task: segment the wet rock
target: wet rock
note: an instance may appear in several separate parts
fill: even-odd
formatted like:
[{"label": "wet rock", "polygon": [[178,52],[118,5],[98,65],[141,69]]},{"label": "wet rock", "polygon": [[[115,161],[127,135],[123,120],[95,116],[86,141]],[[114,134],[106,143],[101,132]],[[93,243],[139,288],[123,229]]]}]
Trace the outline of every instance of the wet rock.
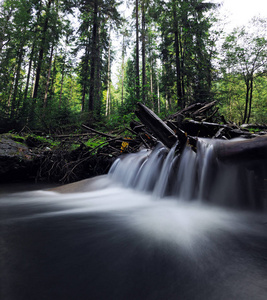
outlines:
[{"label": "wet rock", "polygon": [[24,142],[23,138],[14,137],[10,134],[6,134],[4,135],[0,135],[0,181],[4,182],[14,180],[20,179],[24,179],[31,176],[35,165],[35,161],[37,156]]}]

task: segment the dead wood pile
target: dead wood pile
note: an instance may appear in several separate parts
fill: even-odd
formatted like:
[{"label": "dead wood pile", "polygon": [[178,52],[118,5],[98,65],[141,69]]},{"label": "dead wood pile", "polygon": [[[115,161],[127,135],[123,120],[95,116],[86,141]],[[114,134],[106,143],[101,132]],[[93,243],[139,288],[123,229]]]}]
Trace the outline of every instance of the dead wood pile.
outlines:
[{"label": "dead wood pile", "polygon": [[170,116],[164,121],[160,119],[157,115],[144,105],[139,102],[136,114],[143,124],[135,124],[134,130],[141,127],[144,133],[150,134],[152,138],[160,141],[170,149],[176,142],[181,149],[188,143],[195,151],[198,138],[207,138],[225,140],[231,140],[235,138],[243,138],[226,146],[222,142],[222,146],[218,148],[218,157],[223,160],[228,159],[235,159],[239,157],[251,159],[263,159],[267,158],[267,125],[248,124],[240,126],[226,121],[224,117],[218,114],[218,108],[216,108],[216,101],[208,103],[196,103]]}]

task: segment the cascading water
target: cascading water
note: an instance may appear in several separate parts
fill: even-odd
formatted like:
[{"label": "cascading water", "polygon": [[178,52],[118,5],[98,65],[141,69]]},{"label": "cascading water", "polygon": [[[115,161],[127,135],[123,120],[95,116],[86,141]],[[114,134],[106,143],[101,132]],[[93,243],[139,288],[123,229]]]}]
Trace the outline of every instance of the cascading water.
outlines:
[{"label": "cascading water", "polygon": [[[169,152],[161,143],[152,151],[143,150],[138,153],[128,155],[116,161],[107,176],[102,176],[50,191],[39,191],[1,195],[0,203],[0,299],[7,300],[41,299],[58,300],[84,299],[145,300],[203,300],[266,300],[267,293],[267,218],[264,212],[266,205],[266,193],[264,189],[264,179],[266,175],[266,165],[264,161],[227,163],[219,161],[216,156],[216,143],[202,139],[198,145],[196,154],[188,145],[180,156],[176,155],[176,144]],[[67,194],[58,193],[66,190]]]},{"label": "cascading water", "polygon": [[[266,194],[264,191],[264,186],[260,186],[259,175],[264,178],[266,174],[266,166],[261,162],[254,162],[254,168],[248,167],[246,162],[226,164],[218,160],[215,153],[216,145],[215,141],[207,140],[204,139],[199,141],[196,154],[188,145],[184,150],[180,158],[175,155],[176,144],[167,154],[167,149],[160,143],[151,154],[150,151],[141,151],[140,153],[128,155],[116,161],[110,171],[111,178],[127,187],[135,188],[144,191],[152,191],[155,197],[173,196],[178,199],[187,200],[209,201],[210,203],[236,207],[266,209]],[[262,189],[263,193],[258,192]]]}]

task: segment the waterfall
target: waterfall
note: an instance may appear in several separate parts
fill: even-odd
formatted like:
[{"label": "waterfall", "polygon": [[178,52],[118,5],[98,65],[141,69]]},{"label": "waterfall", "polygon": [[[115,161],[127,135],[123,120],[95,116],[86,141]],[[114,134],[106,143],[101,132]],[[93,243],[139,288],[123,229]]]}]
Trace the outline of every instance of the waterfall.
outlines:
[{"label": "waterfall", "polygon": [[205,139],[199,139],[196,152],[193,151],[191,147],[187,145],[180,156],[175,155],[177,143],[169,152],[160,142],[153,151],[144,150],[138,153],[130,154],[116,160],[109,173],[110,177],[124,186],[147,192],[152,192],[155,198],[162,198],[166,196],[173,196],[179,199],[191,201],[201,201],[219,205],[225,205],[234,207],[262,209],[266,209],[266,194],[264,188],[264,181],[260,182],[259,176],[264,177],[263,173],[267,171],[262,162],[255,161],[253,168],[249,162],[232,162],[229,164],[219,161],[216,156],[216,141]]},{"label": "waterfall", "polygon": [[228,299],[245,300],[266,300],[267,289],[267,217],[265,212],[266,194],[263,183],[266,176],[266,165],[261,161],[238,161],[234,162],[220,161],[216,154],[218,142],[204,139],[199,141],[196,152],[188,145],[179,156],[179,144],[168,150],[160,142],[153,151],[147,150],[123,156],[113,163],[109,174],[82,181],[50,190],[41,190],[0,195],[0,300],[11,300],[48,299],[53,300],[86,300],[90,299],[105,300],[224,300]]}]

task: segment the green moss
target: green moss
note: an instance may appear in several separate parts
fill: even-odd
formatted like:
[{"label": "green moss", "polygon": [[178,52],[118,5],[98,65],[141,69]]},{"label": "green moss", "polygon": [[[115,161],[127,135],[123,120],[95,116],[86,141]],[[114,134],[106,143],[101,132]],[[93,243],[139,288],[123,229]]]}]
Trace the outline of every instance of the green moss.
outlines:
[{"label": "green moss", "polygon": [[41,147],[43,146],[51,148],[57,148],[60,144],[60,142],[58,141],[53,140],[51,137],[47,136],[41,136],[32,134],[28,134],[26,138],[26,142],[34,144],[32,145],[34,146]]}]

